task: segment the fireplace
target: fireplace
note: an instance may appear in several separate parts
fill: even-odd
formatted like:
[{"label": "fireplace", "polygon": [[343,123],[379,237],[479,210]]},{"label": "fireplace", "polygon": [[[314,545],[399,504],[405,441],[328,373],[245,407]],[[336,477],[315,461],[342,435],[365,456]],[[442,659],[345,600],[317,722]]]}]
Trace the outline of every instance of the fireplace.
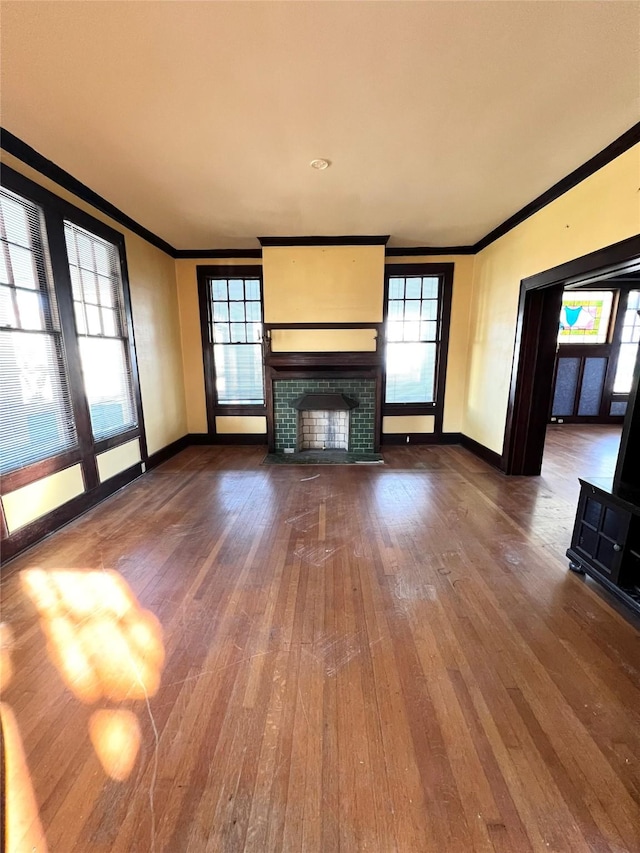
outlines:
[{"label": "fireplace", "polygon": [[374,452],[376,448],[376,380],[371,378],[353,378],[343,379],[328,377],[308,379],[273,378],[274,448],[276,453],[290,453],[307,451],[340,450],[365,454]]},{"label": "fireplace", "polygon": [[[263,353],[265,368],[265,398],[267,413],[267,430],[269,453],[275,455],[300,453],[322,455],[324,450],[353,457],[369,457],[379,455],[382,411],[383,323],[350,323],[332,322],[292,324],[264,323]],[[332,335],[350,332],[369,334],[369,346],[356,350],[272,349],[272,333],[285,331],[303,335],[306,330]]]},{"label": "fireplace", "polygon": [[350,420],[350,412],[359,405],[358,401],[341,393],[305,393],[293,401],[292,405],[298,412],[298,424],[297,451],[314,450],[349,450]]}]

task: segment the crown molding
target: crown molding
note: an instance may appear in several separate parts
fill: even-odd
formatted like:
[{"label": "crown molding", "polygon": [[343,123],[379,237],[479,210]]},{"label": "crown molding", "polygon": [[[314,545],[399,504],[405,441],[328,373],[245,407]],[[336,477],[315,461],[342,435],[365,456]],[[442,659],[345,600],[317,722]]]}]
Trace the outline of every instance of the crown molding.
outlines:
[{"label": "crown molding", "polygon": [[130,217],[117,207],[81,182],[68,172],[57,165],[6,129],[0,127],[0,145],[3,150],[20,160],[57,184],[110,217],[120,224],[144,239],[170,256],[175,257],[175,249],[170,244]]},{"label": "crown molding", "polygon": [[179,249],[174,251],[174,257],[177,259],[209,259],[220,258],[218,259],[262,258],[262,251],[260,248],[256,249],[248,249],[186,249],[185,250]]},{"label": "crown molding", "polygon": [[[262,247],[360,245],[384,245],[386,257],[444,255],[473,255],[478,253],[640,142],[640,121],[597,154],[504,221],[473,245],[436,247],[386,247],[391,235],[371,235],[257,237]],[[2,149],[161,250],[173,258],[186,259],[225,258],[262,258],[261,249],[178,249],[133,219],[121,210],[6,129],[0,127],[0,145]]]},{"label": "crown molding", "polygon": [[624,153],[640,141],[640,121],[587,161],[507,219],[486,235],[472,247],[475,254],[479,252],[577,185]]},{"label": "crown molding", "polygon": [[326,246],[339,246],[386,245],[391,235],[375,235],[371,236],[357,235],[342,235],[340,236],[299,236],[257,237],[262,247]]}]

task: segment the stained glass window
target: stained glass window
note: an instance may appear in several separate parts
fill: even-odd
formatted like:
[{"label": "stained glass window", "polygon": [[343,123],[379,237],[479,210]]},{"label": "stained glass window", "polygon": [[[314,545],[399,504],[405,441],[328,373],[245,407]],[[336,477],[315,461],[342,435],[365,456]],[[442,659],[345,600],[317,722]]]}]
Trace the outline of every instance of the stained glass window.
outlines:
[{"label": "stained glass window", "polygon": [[607,339],[613,299],[613,293],[609,291],[566,291],[563,296],[561,312],[560,311],[558,341],[562,343],[581,344],[592,344],[605,343]]}]

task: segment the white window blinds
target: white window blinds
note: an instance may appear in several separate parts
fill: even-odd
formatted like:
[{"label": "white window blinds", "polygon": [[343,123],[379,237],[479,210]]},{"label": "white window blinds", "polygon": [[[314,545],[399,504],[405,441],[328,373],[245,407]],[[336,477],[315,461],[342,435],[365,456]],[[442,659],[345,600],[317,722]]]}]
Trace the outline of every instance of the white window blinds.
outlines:
[{"label": "white window blinds", "polygon": [[137,425],[136,410],[134,404],[132,378],[128,355],[128,338],[124,319],[122,286],[119,257],[117,247],[66,220],[64,225],[72,288],[75,318],[85,388],[94,439],[98,440],[113,436]]},{"label": "white window blinds", "polygon": [[0,192],[0,361],[2,368],[0,375],[0,470],[4,474],[34,462],[56,455],[77,445],[77,437],[72,414],[65,359],[40,210],[36,205],[3,188]]}]

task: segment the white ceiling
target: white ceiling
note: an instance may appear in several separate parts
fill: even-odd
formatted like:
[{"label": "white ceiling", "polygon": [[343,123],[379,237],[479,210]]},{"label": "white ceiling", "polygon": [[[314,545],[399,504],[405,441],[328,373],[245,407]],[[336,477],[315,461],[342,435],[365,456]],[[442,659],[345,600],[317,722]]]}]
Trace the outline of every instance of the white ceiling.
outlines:
[{"label": "white ceiling", "polygon": [[[176,248],[257,247],[256,235],[392,234],[390,246],[472,244],[631,127],[640,117],[640,2],[300,2],[151,2],[2,2],[2,125]],[[319,173],[307,165],[315,157],[329,158],[332,167]]]}]

